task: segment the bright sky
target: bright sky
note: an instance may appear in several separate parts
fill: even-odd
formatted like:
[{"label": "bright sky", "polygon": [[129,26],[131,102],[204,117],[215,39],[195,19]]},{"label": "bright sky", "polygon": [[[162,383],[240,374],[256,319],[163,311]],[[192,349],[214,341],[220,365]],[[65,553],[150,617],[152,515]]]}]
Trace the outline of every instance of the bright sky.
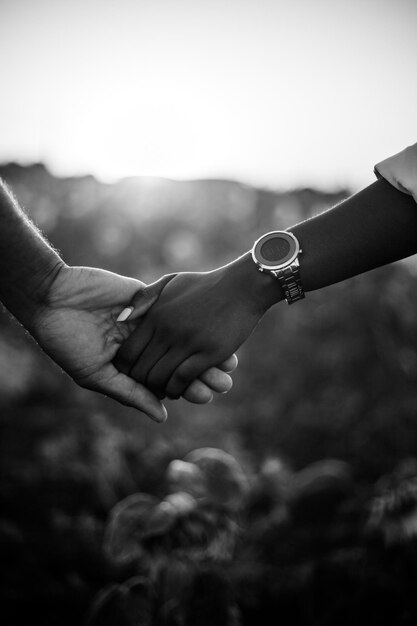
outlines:
[{"label": "bright sky", "polygon": [[417,1],[411,0],[0,0],[0,51],[2,63],[0,110],[0,161],[44,161],[59,175],[91,173],[106,181],[127,175],[154,175],[178,178],[226,177],[274,188],[308,184],[328,187],[339,184],[357,188],[372,181],[373,163],[417,141]]}]

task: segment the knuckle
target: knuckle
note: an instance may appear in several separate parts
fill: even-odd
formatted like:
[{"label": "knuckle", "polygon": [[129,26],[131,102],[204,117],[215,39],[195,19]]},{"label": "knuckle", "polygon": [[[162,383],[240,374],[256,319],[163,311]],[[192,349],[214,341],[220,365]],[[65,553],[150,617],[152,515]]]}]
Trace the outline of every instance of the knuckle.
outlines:
[{"label": "knuckle", "polygon": [[189,370],[184,367],[183,369],[179,369],[174,375],[173,381],[177,384],[182,384],[187,382],[189,378]]}]

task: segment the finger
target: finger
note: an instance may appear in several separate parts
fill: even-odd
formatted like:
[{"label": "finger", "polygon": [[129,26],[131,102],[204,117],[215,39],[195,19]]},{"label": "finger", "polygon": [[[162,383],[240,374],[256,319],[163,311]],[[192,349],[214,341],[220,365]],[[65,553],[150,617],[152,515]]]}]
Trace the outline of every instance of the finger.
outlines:
[{"label": "finger", "polygon": [[[187,401],[198,404],[202,404],[210,402],[213,400],[213,391],[224,394],[228,392],[233,387],[233,380],[227,373],[218,368],[213,367],[202,374],[199,379],[193,381],[185,391],[183,396]],[[227,364],[225,360],[226,367],[230,367],[232,363]],[[228,360],[229,361],[233,360],[231,356]]]},{"label": "finger", "polygon": [[131,321],[144,315],[156,301],[165,287],[175,276],[175,274],[170,274],[162,277],[157,281],[149,285],[145,285],[138,289],[129,305],[121,311],[117,319],[118,322]]},{"label": "finger", "polygon": [[210,389],[216,392],[221,394],[226,393],[231,389],[233,385],[233,381],[230,375],[216,367],[213,367],[204,372],[199,376],[199,380],[206,384]]},{"label": "finger", "polygon": [[122,373],[116,372],[105,384],[101,384],[96,390],[100,391],[106,395],[111,397],[124,405],[133,407],[141,411],[153,420],[159,423],[165,422],[167,418],[167,412],[165,406],[147,389],[144,386],[137,383],[129,377]]},{"label": "finger", "polygon": [[[189,353],[182,351],[171,349],[157,362],[149,373],[146,379],[146,386],[158,395],[167,395],[166,390],[169,381],[176,370],[188,357]],[[170,399],[177,399],[183,394],[169,395]],[[184,387],[183,391],[194,381],[190,380],[188,384]]]},{"label": "finger", "polygon": [[238,363],[238,358],[236,354],[233,354],[221,364],[217,367],[225,372],[230,373],[234,371],[237,367]]},{"label": "finger", "polygon": [[142,324],[135,329],[125,341],[119,349],[114,358],[113,363],[117,370],[125,374],[129,374],[130,370],[134,365],[148,345],[152,338],[154,333],[153,326],[145,320]]},{"label": "finger", "polygon": [[204,383],[200,379],[196,379],[198,380],[193,381],[185,391],[183,395],[184,399],[191,403],[200,404],[205,404],[211,402],[213,399],[213,393],[211,389]]},{"label": "finger", "polygon": [[150,389],[154,391],[147,379],[150,372],[157,363],[166,355],[170,347],[161,341],[159,344],[157,334],[156,332],[136,362],[130,370],[129,375],[135,380],[145,385]]},{"label": "finger", "polygon": [[[188,401],[201,404],[209,402],[213,399],[213,391],[220,393],[226,393],[233,387],[233,381],[226,371],[221,371],[224,366],[229,372],[236,368],[237,364],[237,359],[236,355],[232,355],[218,367],[213,367],[202,373],[199,379],[192,381],[189,386],[184,392],[183,397]],[[131,370],[131,376],[136,380],[145,384],[161,398],[165,396],[165,390],[172,373],[184,360],[184,354],[175,355],[166,353],[160,360],[156,361],[154,356],[155,363],[153,367],[149,372],[146,378],[141,374],[139,369]],[[145,353],[141,358],[141,363],[144,358]]]},{"label": "finger", "polygon": [[200,353],[196,353],[185,360],[180,364],[177,367],[169,380],[165,390],[168,397],[177,398],[184,394],[185,391],[192,381],[198,378],[209,368],[210,364],[208,360],[207,354]]}]

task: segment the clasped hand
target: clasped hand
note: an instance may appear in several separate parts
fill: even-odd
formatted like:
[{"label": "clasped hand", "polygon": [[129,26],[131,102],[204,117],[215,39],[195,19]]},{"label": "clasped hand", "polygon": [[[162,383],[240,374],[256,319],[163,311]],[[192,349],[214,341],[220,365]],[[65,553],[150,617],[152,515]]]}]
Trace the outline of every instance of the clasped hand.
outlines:
[{"label": "clasped hand", "polygon": [[[128,320],[138,319],[137,327],[119,349],[114,362],[117,369],[144,385],[159,397],[180,398],[192,381],[199,378],[204,381],[204,374],[208,369],[225,361],[248,337],[264,312],[243,283],[244,277],[237,263],[210,272],[200,273],[182,273],[161,278],[165,285],[156,302],[140,320],[139,298],[132,301],[133,312]],[[148,288],[155,288],[159,281]]]}]

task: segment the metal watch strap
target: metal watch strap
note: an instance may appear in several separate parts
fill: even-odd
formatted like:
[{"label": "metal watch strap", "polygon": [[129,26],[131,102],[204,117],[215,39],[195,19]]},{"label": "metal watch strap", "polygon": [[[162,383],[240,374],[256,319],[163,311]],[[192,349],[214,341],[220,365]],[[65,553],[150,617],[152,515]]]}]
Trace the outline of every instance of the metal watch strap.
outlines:
[{"label": "metal watch strap", "polygon": [[304,291],[302,286],[298,260],[297,260],[284,269],[274,271],[273,273],[278,279],[283,290],[285,298],[288,304],[291,304],[305,297]]}]

